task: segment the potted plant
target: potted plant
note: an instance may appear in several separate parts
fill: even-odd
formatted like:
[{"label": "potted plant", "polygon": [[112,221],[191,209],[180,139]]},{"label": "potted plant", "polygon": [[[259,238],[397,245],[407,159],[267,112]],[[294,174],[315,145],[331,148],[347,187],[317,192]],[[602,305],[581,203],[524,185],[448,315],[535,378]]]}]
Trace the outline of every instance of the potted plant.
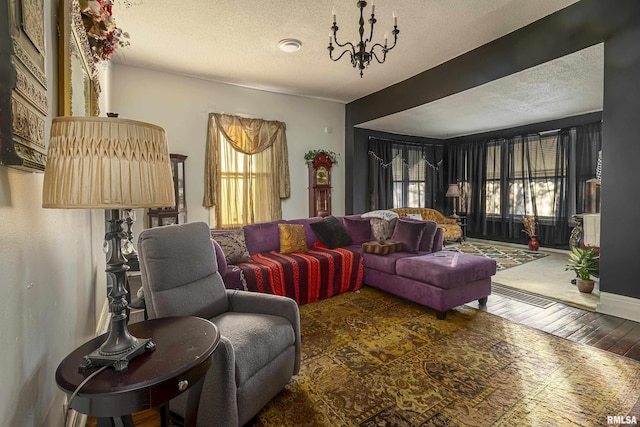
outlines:
[{"label": "potted plant", "polygon": [[576,283],[577,283],[579,291],[585,293],[591,293],[594,287],[594,280],[591,279],[591,274],[599,271],[599,255],[597,255],[594,248],[592,247],[585,248],[573,247],[565,270],[573,270],[577,275]]},{"label": "potted plant", "polygon": [[324,149],[318,149],[314,150],[309,150],[309,151],[305,153],[304,158],[306,161],[312,161],[318,154],[323,153],[328,157],[332,164],[336,165],[338,162],[338,154],[330,150]]}]

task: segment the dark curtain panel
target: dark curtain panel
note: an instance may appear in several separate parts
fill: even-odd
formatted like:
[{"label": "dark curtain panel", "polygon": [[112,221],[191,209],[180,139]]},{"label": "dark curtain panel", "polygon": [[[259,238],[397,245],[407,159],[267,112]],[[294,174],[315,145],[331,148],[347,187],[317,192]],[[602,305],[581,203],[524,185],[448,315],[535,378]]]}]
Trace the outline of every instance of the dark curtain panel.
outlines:
[{"label": "dark curtain panel", "polygon": [[561,129],[558,133],[544,134],[517,135],[505,139],[463,142],[447,148],[447,158],[451,163],[447,179],[461,182],[465,200],[468,224],[467,231],[470,236],[525,243],[529,238],[523,233],[522,217],[526,215],[537,217],[536,234],[542,245],[549,247],[566,247],[573,223],[572,214],[585,212],[586,198],[593,197],[592,189],[586,181],[595,177],[598,155],[601,148],[601,123]]},{"label": "dark curtain panel", "polygon": [[368,183],[369,205],[369,210],[386,209],[393,208],[393,177],[391,164],[393,159],[392,143],[381,139],[370,138],[368,143],[369,165]]},{"label": "dark curtain panel", "polygon": [[459,182],[462,190],[462,196],[460,202],[460,212],[467,213],[467,232],[483,235],[488,234],[486,208],[487,202],[485,185],[487,178],[487,171],[494,168],[487,165],[487,141],[476,141],[447,145],[447,159],[453,167],[449,167],[448,183],[454,183]]},{"label": "dark curtain panel", "polygon": [[[590,200],[590,191],[595,189],[588,182],[596,177],[596,171],[598,155],[602,148],[601,133],[601,123],[594,123],[575,128],[575,173],[576,181],[575,190],[577,203],[576,204],[576,213],[594,212],[593,200]],[[599,212],[599,205],[596,210]]]},{"label": "dark curtain panel", "polygon": [[444,194],[448,185],[444,181],[444,171],[442,165],[444,150],[443,146],[435,145],[424,145],[421,149],[424,161],[425,177],[425,203],[423,207],[432,208],[444,213],[445,203],[445,199]]}]

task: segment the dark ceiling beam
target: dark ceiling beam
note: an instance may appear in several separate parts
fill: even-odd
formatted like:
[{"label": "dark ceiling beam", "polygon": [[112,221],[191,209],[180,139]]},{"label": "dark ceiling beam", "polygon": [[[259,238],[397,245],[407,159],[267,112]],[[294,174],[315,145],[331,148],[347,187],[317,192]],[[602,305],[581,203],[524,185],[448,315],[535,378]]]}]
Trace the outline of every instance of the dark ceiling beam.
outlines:
[{"label": "dark ceiling beam", "polygon": [[[422,105],[481,85],[556,59],[604,41],[610,34],[626,24],[629,20],[636,19],[632,14],[634,0],[583,0],[464,54],[415,76],[347,104],[346,108],[351,116],[351,125],[355,125]],[[392,61],[385,66],[394,66]]]}]

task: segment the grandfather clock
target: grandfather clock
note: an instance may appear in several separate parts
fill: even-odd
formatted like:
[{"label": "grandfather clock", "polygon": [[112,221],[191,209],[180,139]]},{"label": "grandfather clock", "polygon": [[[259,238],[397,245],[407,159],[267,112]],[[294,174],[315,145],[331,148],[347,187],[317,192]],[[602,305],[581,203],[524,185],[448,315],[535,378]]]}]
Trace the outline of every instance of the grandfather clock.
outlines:
[{"label": "grandfather clock", "polygon": [[309,173],[309,214],[311,217],[320,216],[324,217],[331,215],[331,168],[333,163],[326,153],[320,152],[308,163]]}]

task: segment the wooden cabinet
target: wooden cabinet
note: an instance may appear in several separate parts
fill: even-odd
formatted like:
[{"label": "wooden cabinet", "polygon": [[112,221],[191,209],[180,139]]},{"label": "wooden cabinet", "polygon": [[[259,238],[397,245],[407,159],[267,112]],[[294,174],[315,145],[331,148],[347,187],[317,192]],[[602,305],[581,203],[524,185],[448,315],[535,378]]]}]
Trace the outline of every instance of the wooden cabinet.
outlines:
[{"label": "wooden cabinet", "polygon": [[170,154],[174,186],[176,205],[172,207],[156,209],[148,209],[147,214],[147,227],[154,227],[175,224],[183,224],[187,222],[186,192],[185,187],[185,161],[188,156],[177,154]]}]

